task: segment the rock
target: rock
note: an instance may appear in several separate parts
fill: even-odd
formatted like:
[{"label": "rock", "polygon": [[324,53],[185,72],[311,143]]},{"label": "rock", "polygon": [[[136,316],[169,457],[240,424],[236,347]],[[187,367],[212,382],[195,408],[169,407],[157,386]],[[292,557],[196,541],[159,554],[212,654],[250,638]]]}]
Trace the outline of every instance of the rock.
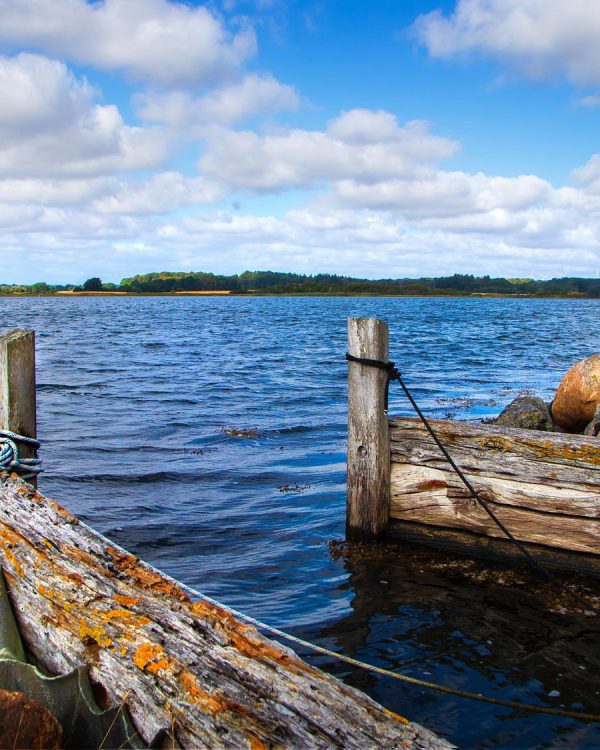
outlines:
[{"label": "rock", "polygon": [[520,396],[513,400],[501,413],[494,421],[495,424],[510,427],[533,430],[552,431],[553,427],[552,419],[549,406],[541,398],[532,396]]},{"label": "rock", "polygon": [[0,688],[0,748],[43,750],[57,750],[61,747],[63,735],[62,726],[53,714],[36,701],[21,692],[11,692]]},{"label": "rock", "polygon": [[583,360],[577,362],[567,373],[559,385],[551,408],[553,419],[560,426],[570,432],[582,432],[593,419],[597,408],[600,403],[600,353]]},{"label": "rock", "polygon": [[600,405],[598,405],[595,412],[594,416],[587,426],[584,431],[584,435],[593,436],[600,436]]}]

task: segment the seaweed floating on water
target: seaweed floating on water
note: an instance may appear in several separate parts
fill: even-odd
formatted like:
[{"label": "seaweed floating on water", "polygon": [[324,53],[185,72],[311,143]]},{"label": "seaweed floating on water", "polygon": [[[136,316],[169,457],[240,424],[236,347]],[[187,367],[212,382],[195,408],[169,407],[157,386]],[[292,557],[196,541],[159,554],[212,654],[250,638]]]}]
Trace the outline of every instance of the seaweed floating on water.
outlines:
[{"label": "seaweed floating on water", "polygon": [[221,428],[221,432],[231,436],[245,438],[259,438],[263,436],[260,431],[255,428],[238,428],[231,426],[233,427],[227,427]]}]

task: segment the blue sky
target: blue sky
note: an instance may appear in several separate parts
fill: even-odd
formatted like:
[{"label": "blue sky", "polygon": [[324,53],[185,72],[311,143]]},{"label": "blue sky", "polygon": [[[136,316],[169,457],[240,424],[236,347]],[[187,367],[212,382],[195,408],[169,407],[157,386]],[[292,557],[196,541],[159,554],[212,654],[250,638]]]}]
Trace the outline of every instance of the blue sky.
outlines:
[{"label": "blue sky", "polygon": [[96,274],[108,281],[155,270],[203,270],[229,274],[254,269],[330,272],[372,277],[438,275],[459,272],[513,277],[596,276],[600,268],[600,6],[597,0],[454,0],[450,2],[224,0],[210,4],[157,0],[0,0],[0,253],[2,257],[0,283],[77,282]]}]

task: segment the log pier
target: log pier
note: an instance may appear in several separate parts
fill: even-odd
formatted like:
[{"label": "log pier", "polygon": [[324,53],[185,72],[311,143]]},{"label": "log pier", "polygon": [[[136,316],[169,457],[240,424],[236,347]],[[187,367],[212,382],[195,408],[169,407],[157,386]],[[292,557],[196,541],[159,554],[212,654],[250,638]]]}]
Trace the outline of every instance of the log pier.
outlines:
[{"label": "log pier", "polygon": [[[415,542],[474,557],[498,561],[523,562],[523,555],[493,522],[468,491],[418,418],[388,418],[384,408],[385,372],[353,361],[349,362],[349,397],[348,490],[348,518],[366,519],[363,524],[349,523],[348,539],[368,541],[377,538]],[[479,494],[510,531],[542,565],[557,570],[600,577],[600,439],[592,437],[540,432],[475,423],[430,420],[431,426]],[[349,352],[358,356],[387,361],[387,326],[379,321],[358,318],[349,320]],[[386,436],[369,440],[370,433],[361,411],[354,406],[360,393],[373,408],[369,416],[370,424],[385,421]],[[364,460],[349,435],[361,430],[361,418],[364,422],[362,450],[369,454],[369,471],[363,471]],[[370,518],[374,516],[373,504],[380,515],[385,508],[385,522],[379,522],[375,533]],[[378,330],[377,349],[369,342],[374,330]],[[362,341],[359,352],[355,341]]]},{"label": "log pier", "polygon": [[[225,608],[200,598],[192,599],[183,587],[75,518],[67,510],[13,474],[0,473],[0,564],[22,640],[33,661],[49,674],[62,674],[84,665],[105,706],[126,707],[140,737],[146,744],[162,734],[171,737],[163,747],[223,748],[261,750],[276,748],[339,748],[362,750],[369,748],[417,748],[421,750],[443,750],[452,746],[421,726],[385,709],[366,695],[303,661],[290,649],[261,635],[253,626],[242,623]],[[16,398],[29,401],[19,406],[35,415],[35,389],[11,390],[10,403],[16,407]],[[3,393],[3,413],[7,413],[6,389]]]}]

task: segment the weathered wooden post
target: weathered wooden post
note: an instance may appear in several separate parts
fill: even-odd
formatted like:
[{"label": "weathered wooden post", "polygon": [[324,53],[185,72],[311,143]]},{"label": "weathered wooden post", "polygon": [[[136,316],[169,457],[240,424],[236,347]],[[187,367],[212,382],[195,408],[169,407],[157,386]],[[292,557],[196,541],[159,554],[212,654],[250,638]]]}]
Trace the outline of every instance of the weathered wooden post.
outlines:
[{"label": "weathered wooden post", "polygon": [[[348,432],[346,536],[348,540],[359,541],[374,540],[384,533],[388,524],[390,496],[390,447],[388,418],[385,406],[385,396],[388,373],[384,370],[350,361],[348,371]],[[389,352],[388,325],[375,318],[348,318],[348,353],[356,357],[371,359],[388,362]]]},{"label": "weathered wooden post", "polygon": [[[14,330],[0,336],[0,429],[10,431],[29,438],[37,438],[36,417],[35,358],[35,334],[33,330]],[[22,458],[34,458],[36,450],[34,446],[19,442],[19,453]],[[28,480],[35,485],[35,478]]]}]

